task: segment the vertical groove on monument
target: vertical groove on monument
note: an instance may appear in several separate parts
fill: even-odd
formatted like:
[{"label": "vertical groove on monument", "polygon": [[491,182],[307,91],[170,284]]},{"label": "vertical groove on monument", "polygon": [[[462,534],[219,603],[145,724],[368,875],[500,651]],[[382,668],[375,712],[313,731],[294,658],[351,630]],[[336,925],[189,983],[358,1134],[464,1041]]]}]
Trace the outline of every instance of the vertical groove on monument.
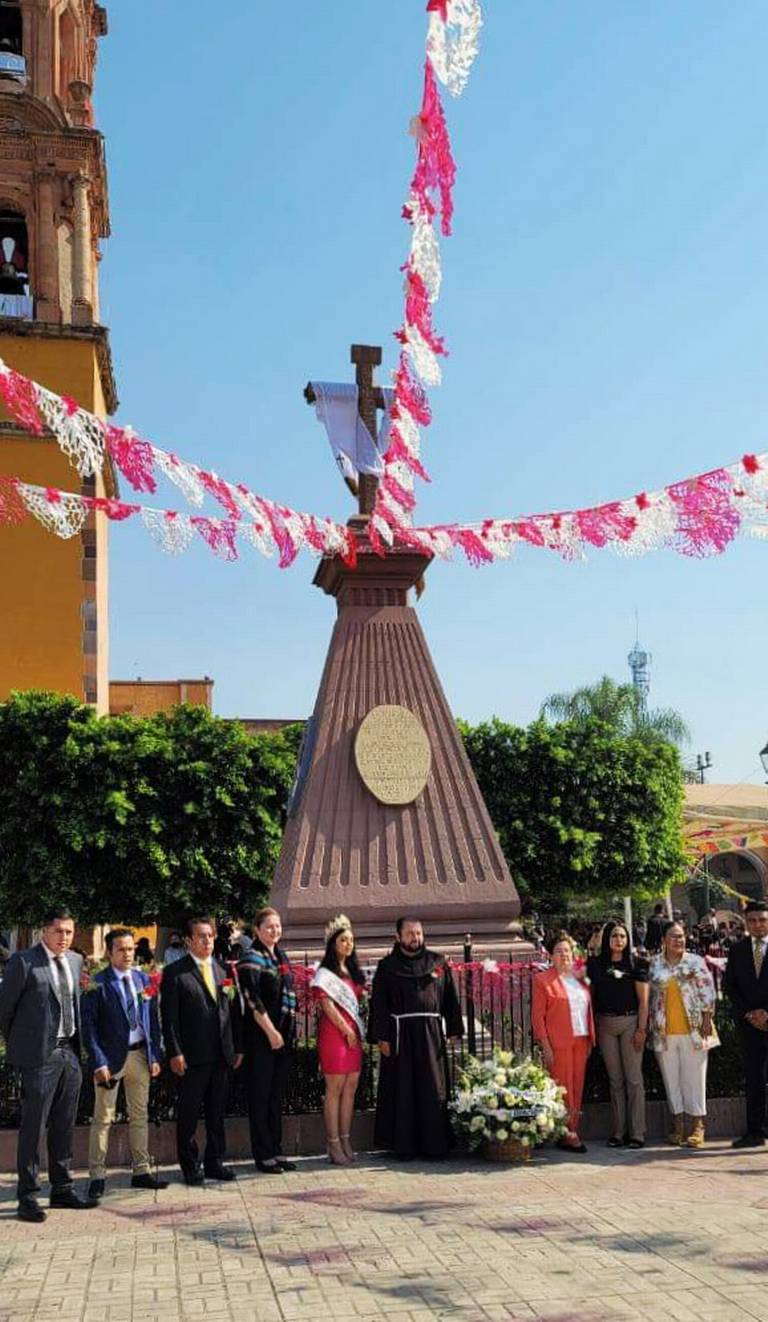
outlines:
[{"label": "vertical groove on monument", "polygon": [[[355,571],[324,559],[314,581],[337,599],[338,611],[313,715],[313,738],[304,769],[303,790],[289,815],[271,898],[281,911],[291,940],[317,940],[329,914],[343,908],[364,934],[386,933],[399,912],[415,906],[434,933],[487,932],[502,937],[519,910],[517,894],[414,610],[408,605],[407,590],[426,569],[427,559],[408,550],[382,559],[364,553]],[[431,751],[431,768],[422,792],[401,807],[381,802],[364,782],[355,759],[354,742],[364,718],[381,706],[407,708],[425,730]]]}]

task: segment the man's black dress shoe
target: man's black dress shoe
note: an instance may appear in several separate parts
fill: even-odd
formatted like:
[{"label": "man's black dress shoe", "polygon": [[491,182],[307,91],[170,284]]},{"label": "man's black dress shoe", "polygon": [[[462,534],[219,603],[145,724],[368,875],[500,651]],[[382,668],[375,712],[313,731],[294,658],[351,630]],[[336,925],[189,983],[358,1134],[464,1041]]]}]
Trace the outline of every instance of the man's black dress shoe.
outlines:
[{"label": "man's black dress shoe", "polygon": [[282,1171],[287,1172],[292,1172],[297,1170],[297,1164],[289,1160],[279,1157],[277,1160],[278,1164]]},{"label": "man's black dress shoe", "polygon": [[183,1173],[184,1181],[188,1186],[197,1187],[204,1185],[205,1178],[201,1170],[193,1170]]},{"label": "man's black dress shoe", "polygon": [[748,1133],[732,1142],[732,1148],[737,1149],[742,1149],[765,1146],[766,1138],[761,1134],[752,1134]]},{"label": "man's black dress shoe", "polygon": [[607,1148],[617,1149],[622,1148],[626,1145],[624,1139],[615,1137],[611,1137],[606,1144]]},{"label": "man's black dress shoe", "polygon": [[105,1190],[105,1180],[101,1179],[94,1179],[90,1181],[87,1194],[88,1199],[98,1201],[104,1196]]},{"label": "man's black dress shoe", "polygon": [[256,1163],[256,1169],[260,1172],[267,1175],[280,1175],[284,1172],[282,1166],[276,1162],[271,1163],[258,1161]]},{"label": "man's black dress shoe", "polygon": [[629,1149],[634,1150],[639,1150],[645,1147],[645,1141],[637,1139],[630,1139],[627,1145]]},{"label": "man's black dress shoe", "polygon": [[205,1178],[225,1182],[235,1181],[237,1178],[236,1172],[230,1168],[222,1165],[213,1168],[205,1168]]},{"label": "man's black dress shoe", "polygon": [[164,1180],[157,1179],[149,1173],[143,1173],[141,1174],[133,1175],[131,1181],[131,1187],[156,1191],[163,1190],[169,1187],[169,1182]]},{"label": "man's black dress shoe", "polygon": [[28,1197],[21,1200],[18,1205],[17,1212],[17,1218],[22,1221],[37,1223],[46,1221],[47,1214],[36,1199],[32,1197]]},{"label": "man's black dress shoe", "polygon": [[71,1210],[82,1210],[91,1209],[97,1206],[98,1202],[90,1198],[83,1198],[70,1186],[66,1186],[60,1189],[52,1189],[50,1197],[50,1207]]}]

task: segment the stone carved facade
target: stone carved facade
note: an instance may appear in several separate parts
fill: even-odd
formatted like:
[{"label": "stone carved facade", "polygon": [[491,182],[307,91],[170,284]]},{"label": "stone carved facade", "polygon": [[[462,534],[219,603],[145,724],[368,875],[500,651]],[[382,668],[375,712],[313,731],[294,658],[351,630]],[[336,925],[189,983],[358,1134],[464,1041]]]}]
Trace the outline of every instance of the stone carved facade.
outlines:
[{"label": "stone carved facade", "polygon": [[[23,76],[0,76],[0,196],[5,207],[23,217],[27,229],[29,289],[37,322],[90,325],[98,320],[98,279],[99,241],[110,233],[103,137],[93,127],[90,97],[95,67],[97,38],[106,32],[106,13],[91,0],[21,0]],[[60,228],[64,225],[72,230],[72,272],[60,272]]]},{"label": "stone carved facade", "polygon": [[[4,0],[0,6],[0,355],[8,364],[103,416],[117,407],[107,329],[99,325],[98,263],[100,241],[110,233],[104,138],[94,126],[91,99],[99,38],[107,33],[106,11],[93,0]],[[14,688],[39,687],[73,693],[104,711],[108,710],[107,529],[103,516],[91,516],[76,543],[63,544],[35,526],[0,530],[0,615],[6,626],[0,639],[0,701]],[[51,440],[29,437],[12,424],[0,422],[0,471],[39,484],[74,489],[80,480]],[[115,494],[117,486],[110,469],[82,486],[88,494]]]}]

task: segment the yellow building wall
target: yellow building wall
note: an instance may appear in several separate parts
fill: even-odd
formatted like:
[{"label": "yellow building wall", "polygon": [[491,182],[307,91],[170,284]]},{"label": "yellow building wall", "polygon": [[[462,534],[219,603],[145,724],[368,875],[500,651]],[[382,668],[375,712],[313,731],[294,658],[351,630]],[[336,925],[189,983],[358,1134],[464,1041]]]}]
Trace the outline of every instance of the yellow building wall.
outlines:
[{"label": "yellow building wall", "polygon": [[[41,688],[74,695],[83,701],[85,668],[83,602],[93,592],[97,607],[97,708],[106,712],[108,705],[108,571],[106,518],[100,514],[85,525],[96,528],[97,551],[94,588],[83,582],[83,542],[79,535],[66,541],[48,532],[30,516],[20,527],[0,526],[0,700],[5,700],[13,689]],[[92,341],[0,334],[0,355],[6,363],[58,393],[70,395],[87,408],[105,417],[105,406],[95,346]],[[0,472],[30,482],[80,492],[82,479],[53,440],[0,430]],[[104,494],[103,481],[97,480],[96,494]],[[0,406],[0,419],[6,420],[8,415]]]},{"label": "yellow building wall", "polygon": [[212,706],[212,692],[213,682],[208,680],[149,681],[138,680],[134,681],[111,681],[109,688],[110,700],[109,711],[115,715],[128,714],[138,716],[148,716],[160,712],[169,711],[174,707],[184,703],[204,706],[210,710]]}]

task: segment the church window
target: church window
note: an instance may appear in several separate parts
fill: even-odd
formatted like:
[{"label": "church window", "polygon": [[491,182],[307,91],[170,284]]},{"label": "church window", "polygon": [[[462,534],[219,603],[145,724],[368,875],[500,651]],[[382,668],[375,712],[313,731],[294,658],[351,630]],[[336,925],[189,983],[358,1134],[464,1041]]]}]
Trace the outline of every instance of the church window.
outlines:
[{"label": "church window", "polygon": [[28,264],[29,250],[27,228],[24,216],[18,212],[5,208],[0,208],[0,316],[11,316],[28,318],[32,316],[32,301],[30,296]]},{"label": "church window", "polygon": [[18,0],[0,0],[0,80],[9,80],[26,82],[26,66],[23,51],[22,26],[22,17]]}]

